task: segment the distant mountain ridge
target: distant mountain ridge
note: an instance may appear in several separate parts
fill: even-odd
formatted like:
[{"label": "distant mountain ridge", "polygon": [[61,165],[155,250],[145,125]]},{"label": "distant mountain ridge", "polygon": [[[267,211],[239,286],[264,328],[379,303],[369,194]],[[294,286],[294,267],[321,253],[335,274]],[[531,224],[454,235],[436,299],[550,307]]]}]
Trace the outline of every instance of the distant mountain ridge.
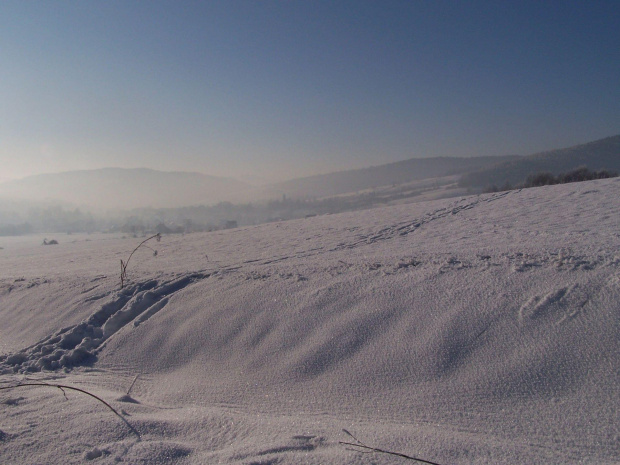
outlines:
[{"label": "distant mountain ridge", "polygon": [[582,166],[586,166],[591,170],[603,170],[620,171],[620,135],[617,135],[575,146],[537,153],[491,166],[465,175],[461,178],[460,185],[467,187],[482,188],[492,185],[501,186],[508,183],[513,185],[523,182],[528,175],[541,172],[550,172],[555,175],[569,171]]},{"label": "distant mountain ridge", "polygon": [[0,200],[11,200],[67,204],[100,209],[171,208],[214,204],[224,201],[238,203],[279,198],[284,194],[290,198],[322,198],[426,179],[456,175],[461,175],[461,185],[478,189],[494,184],[498,186],[520,183],[530,174],[542,171],[549,171],[556,175],[584,165],[593,170],[603,169],[620,171],[620,134],[577,146],[549,151],[526,156],[491,156],[466,158],[452,157],[419,158],[365,168],[299,178],[259,188],[235,179],[213,176],[192,172],[167,172],[144,168],[135,169],[109,168],[37,175],[0,183]]},{"label": "distant mountain ridge", "polygon": [[452,157],[417,158],[361,169],[343,171],[301,178],[271,185],[269,189],[294,197],[325,197],[348,193],[393,184],[399,184],[423,179],[461,174],[481,169],[499,163],[519,159],[517,155],[491,156],[464,158]]},{"label": "distant mountain ridge", "polygon": [[98,169],[36,175],[0,184],[0,197],[15,199],[41,201],[45,200],[108,209],[128,209],[142,207],[177,207],[201,204],[208,204],[245,197],[253,188],[249,185],[236,180],[189,172],[166,172],[143,168],[134,169],[114,168]]}]

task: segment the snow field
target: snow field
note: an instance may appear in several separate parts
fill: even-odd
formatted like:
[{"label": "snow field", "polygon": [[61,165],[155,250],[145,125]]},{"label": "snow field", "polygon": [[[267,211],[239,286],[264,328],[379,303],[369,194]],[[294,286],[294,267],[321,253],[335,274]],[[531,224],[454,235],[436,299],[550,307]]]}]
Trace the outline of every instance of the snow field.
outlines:
[{"label": "snow field", "polygon": [[[341,430],[347,428],[366,443],[444,464],[615,463],[620,462],[619,404],[620,343],[620,181],[612,179],[389,207],[210,233],[163,237],[157,255],[136,253],[128,269],[129,285],[119,290],[118,264],[139,240],[102,235],[74,236],[54,247],[41,247],[38,238],[3,241],[0,273],[0,386],[10,386],[26,380],[41,380],[88,389],[112,404],[140,434],[140,440],[104,406],[85,396],[49,388],[24,388],[0,392],[0,455],[12,463],[163,463],[316,464],[399,463],[396,457],[360,454],[337,443],[349,439]],[[128,402],[123,397],[138,374]]]}]

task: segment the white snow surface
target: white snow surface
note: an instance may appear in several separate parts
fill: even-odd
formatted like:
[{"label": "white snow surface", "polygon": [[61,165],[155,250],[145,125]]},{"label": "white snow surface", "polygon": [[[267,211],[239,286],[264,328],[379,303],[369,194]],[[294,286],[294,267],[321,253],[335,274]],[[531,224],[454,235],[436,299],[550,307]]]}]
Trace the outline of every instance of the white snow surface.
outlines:
[{"label": "white snow surface", "polygon": [[376,464],[409,463],[407,459],[378,452],[362,453],[338,441],[352,442],[344,428],[368,445],[443,464],[618,464],[620,455],[620,178],[403,205],[201,234],[165,236],[160,243],[149,242],[159,253],[138,249],[127,268],[129,283],[120,290],[120,263],[142,239],[109,235],[58,235],[59,245],[41,246],[42,237],[1,238],[0,248],[0,388],[38,382],[71,386],[88,391],[109,403],[122,418],[86,393],[43,386],[0,390],[0,462],[4,464],[300,464]]}]

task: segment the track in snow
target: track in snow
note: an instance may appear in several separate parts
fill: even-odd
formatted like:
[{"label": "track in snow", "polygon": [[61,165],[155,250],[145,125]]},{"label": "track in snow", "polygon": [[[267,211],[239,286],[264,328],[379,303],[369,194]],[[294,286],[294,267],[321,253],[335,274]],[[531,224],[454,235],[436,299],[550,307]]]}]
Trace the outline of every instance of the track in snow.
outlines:
[{"label": "track in snow", "polygon": [[140,325],[165,307],[171,296],[195,282],[208,278],[211,274],[199,273],[192,273],[182,277],[162,282],[151,280],[130,286],[118,291],[110,301],[102,305],[100,309],[84,321],[74,326],[67,327],[29,347],[13,354],[0,356],[0,370],[1,374],[36,372],[43,370],[54,370],[90,364],[96,360],[97,353],[103,343],[120,330],[131,323],[135,326]]}]

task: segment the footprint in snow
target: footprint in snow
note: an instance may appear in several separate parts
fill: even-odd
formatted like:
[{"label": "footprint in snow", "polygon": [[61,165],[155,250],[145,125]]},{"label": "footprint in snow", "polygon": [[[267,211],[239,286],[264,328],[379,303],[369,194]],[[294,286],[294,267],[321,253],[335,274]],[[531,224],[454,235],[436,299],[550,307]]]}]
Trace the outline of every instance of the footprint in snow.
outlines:
[{"label": "footprint in snow", "polygon": [[135,327],[140,325],[160,311],[168,304],[170,296],[199,280],[207,278],[209,274],[193,273],[182,277],[161,283],[156,280],[152,280],[126,288],[117,293],[97,311],[85,320],[74,326],[66,327],[31,346],[14,354],[0,355],[0,374],[39,372],[45,370],[69,369],[77,366],[90,365],[96,361],[98,351],[105,341],[131,323]]},{"label": "footprint in snow", "polygon": [[518,318],[521,326],[545,318],[554,318],[556,324],[561,324],[573,318],[583,311],[583,309],[590,299],[585,287],[577,284],[567,287],[562,287],[544,295],[535,295],[522,305],[518,312]]}]

